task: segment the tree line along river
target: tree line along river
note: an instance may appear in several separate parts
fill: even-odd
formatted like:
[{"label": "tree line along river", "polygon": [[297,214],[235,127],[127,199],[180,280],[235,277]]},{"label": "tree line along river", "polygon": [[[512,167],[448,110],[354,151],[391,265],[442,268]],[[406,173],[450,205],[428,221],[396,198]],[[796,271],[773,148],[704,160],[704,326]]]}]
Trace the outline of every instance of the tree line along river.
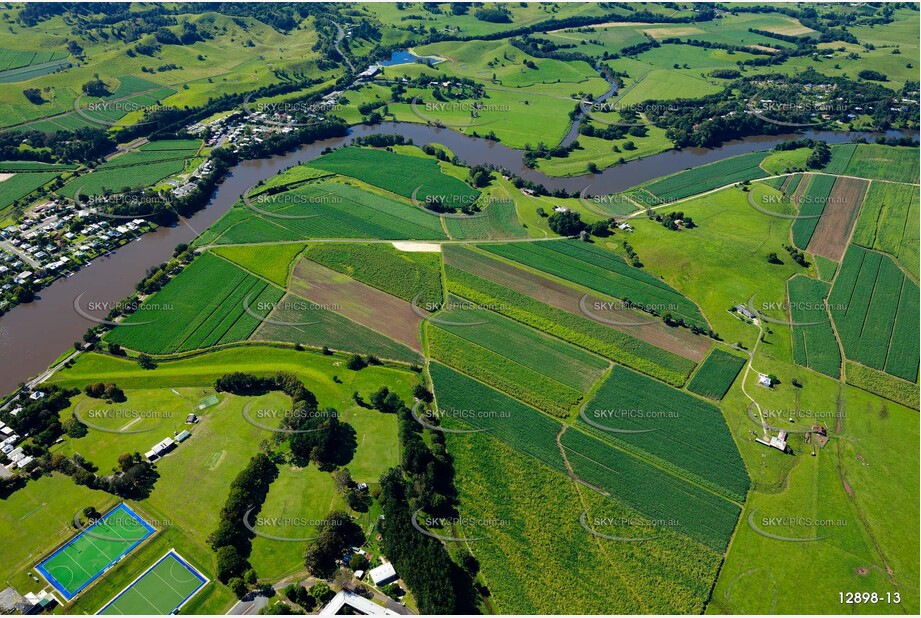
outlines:
[{"label": "tree line along river", "polygon": [[[589,193],[593,195],[616,193],[643,182],[688,168],[759,150],[766,150],[783,141],[796,137],[810,137],[833,143],[846,142],[857,136],[872,138],[873,134],[818,132],[793,135],[759,136],[728,143],[719,148],[670,151],[610,168],[594,175],[561,178],[551,177],[523,165],[521,152],[486,139],[469,137],[452,130],[411,123],[385,123],[371,126],[363,125],[352,127],[348,136],[307,144],[290,153],[265,159],[244,161],[230,170],[206,207],[173,227],[162,227],[93,262],[69,277],[60,279],[39,293],[35,302],[19,305],[0,318],[0,393],[5,394],[43,371],[94,324],[74,310],[75,297],[83,293],[82,305],[108,306],[129,295],[148,268],[168,260],[177,244],[190,242],[231,208],[246,189],[290,166],[316,159],[326,147],[334,148],[350,143],[356,138],[376,134],[399,134],[419,145],[434,143],[444,145],[468,165],[489,164],[510,170],[527,180],[542,184],[550,190],[562,189],[576,193],[590,186]],[[108,312],[105,308],[86,311],[101,318]]]}]

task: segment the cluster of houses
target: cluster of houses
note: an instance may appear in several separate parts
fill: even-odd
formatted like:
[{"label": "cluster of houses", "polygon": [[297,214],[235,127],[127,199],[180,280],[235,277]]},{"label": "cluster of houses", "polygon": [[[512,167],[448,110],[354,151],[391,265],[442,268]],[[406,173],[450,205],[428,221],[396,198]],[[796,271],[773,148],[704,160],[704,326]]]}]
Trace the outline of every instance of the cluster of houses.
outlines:
[{"label": "cluster of houses", "polygon": [[210,158],[202,162],[196,169],[192,171],[184,182],[177,180],[167,180],[166,183],[172,186],[171,193],[178,198],[184,197],[190,193],[198,187],[198,180],[210,174],[213,168],[213,163]]},{"label": "cluster of houses", "polygon": [[[28,436],[20,436],[16,434],[14,429],[1,420],[0,423],[0,452],[6,461],[5,465],[0,465],[0,476],[11,476],[14,469],[23,468],[33,461],[33,457],[25,454],[21,446],[17,446]],[[43,398],[45,393],[41,391],[33,391],[30,395],[30,399],[35,400]],[[22,410],[22,406],[17,406],[10,411],[10,415],[16,417]]]},{"label": "cluster of houses", "polygon": [[[367,598],[348,590],[342,590],[319,612],[319,615],[397,615],[398,613],[386,607],[377,604]],[[367,574],[373,583],[378,588],[397,581],[399,578],[391,562],[383,562],[381,565],[369,570]],[[364,571],[359,570],[354,573],[356,579],[361,580],[365,575]],[[356,548],[351,548],[355,553],[366,554],[363,550]]]},{"label": "cluster of houses", "polygon": [[[828,121],[834,117],[830,112],[847,112],[846,116],[848,120],[853,120],[864,114],[871,114],[875,111],[873,106],[864,107],[859,105],[852,105],[847,109],[843,109],[847,104],[843,97],[833,95],[838,88],[838,84],[822,83],[816,84],[808,83],[803,85],[797,84],[795,86],[799,94],[799,101],[795,108],[801,111],[812,110],[810,117],[817,117]],[[904,113],[918,107],[920,101],[902,97],[895,97],[891,100],[890,111]],[[784,87],[790,85],[785,80],[777,79],[766,79],[751,82],[756,86],[763,87]],[[762,110],[768,111],[781,107],[778,103],[771,99],[761,99],[759,106]],[[825,57],[832,58],[832,54]],[[918,91],[911,94],[917,95]]]},{"label": "cluster of houses", "polygon": [[[213,148],[224,147],[236,152],[243,147],[255,143],[262,143],[267,136],[278,133],[290,133],[300,124],[307,122],[320,122],[326,119],[326,114],[337,102],[341,92],[327,94],[318,104],[310,104],[309,109],[284,111],[284,104],[279,104],[279,109],[261,108],[252,103],[247,110],[239,110],[207,122],[193,124],[184,128],[187,132],[204,138],[208,146]],[[200,168],[192,174],[190,179],[203,176],[209,172],[211,168],[205,169]]]},{"label": "cluster of houses", "polygon": [[88,207],[65,200],[51,200],[33,208],[16,224],[0,229],[0,312],[11,308],[18,300],[12,295],[15,287],[30,283],[36,288],[42,287],[60,276],[66,276],[94,258],[107,253],[147,231],[151,225],[143,219],[123,220],[100,217],[96,207]]}]

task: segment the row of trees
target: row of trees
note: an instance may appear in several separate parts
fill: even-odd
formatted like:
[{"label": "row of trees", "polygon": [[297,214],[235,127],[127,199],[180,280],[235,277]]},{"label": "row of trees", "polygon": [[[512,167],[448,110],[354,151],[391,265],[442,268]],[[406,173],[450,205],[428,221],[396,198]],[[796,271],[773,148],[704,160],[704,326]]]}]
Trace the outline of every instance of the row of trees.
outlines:
[{"label": "row of trees", "polygon": [[[423,427],[416,422],[407,406],[402,404],[396,412],[402,449],[400,466],[382,475],[379,500],[385,517],[378,523],[382,536],[382,549],[413,593],[422,614],[463,614],[476,613],[476,595],[470,575],[452,561],[444,545],[436,539],[419,533],[412,524],[412,518],[417,509],[423,509],[426,513],[447,516],[455,514],[456,496],[453,481],[454,477],[453,464],[445,446],[444,433],[430,431],[427,441],[423,436]],[[431,398],[427,390],[424,399]]]},{"label": "row of trees", "polygon": [[246,468],[241,471],[230,485],[230,492],[221,510],[218,528],[207,538],[217,557],[217,577],[222,583],[227,583],[233,578],[242,576],[250,567],[248,560],[251,550],[251,542],[253,534],[246,525],[246,517],[258,514],[272,483],[278,476],[278,467],[272,459],[264,453],[260,453],[251,458]]},{"label": "row of trees", "polygon": [[281,415],[280,427],[283,431],[276,433],[276,440],[287,440],[291,455],[296,465],[305,466],[312,462],[322,470],[331,470],[348,463],[352,458],[357,447],[356,432],[348,423],[340,421],[338,412],[332,408],[320,409],[315,395],[293,374],[280,372],[271,377],[264,378],[241,372],[233,372],[218,379],[214,386],[216,391],[251,396],[279,389],[292,399],[292,408]]}]

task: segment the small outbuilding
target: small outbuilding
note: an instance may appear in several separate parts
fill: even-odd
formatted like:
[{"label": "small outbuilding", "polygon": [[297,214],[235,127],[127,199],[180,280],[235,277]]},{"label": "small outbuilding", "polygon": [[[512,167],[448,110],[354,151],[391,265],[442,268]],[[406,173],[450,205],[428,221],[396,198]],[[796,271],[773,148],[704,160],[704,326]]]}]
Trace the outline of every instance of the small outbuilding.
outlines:
[{"label": "small outbuilding", "polygon": [[387,562],[370,570],[368,573],[372,580],[375,586],[382,586],[393,582],[397,580],[398,576],[392,563]]}]

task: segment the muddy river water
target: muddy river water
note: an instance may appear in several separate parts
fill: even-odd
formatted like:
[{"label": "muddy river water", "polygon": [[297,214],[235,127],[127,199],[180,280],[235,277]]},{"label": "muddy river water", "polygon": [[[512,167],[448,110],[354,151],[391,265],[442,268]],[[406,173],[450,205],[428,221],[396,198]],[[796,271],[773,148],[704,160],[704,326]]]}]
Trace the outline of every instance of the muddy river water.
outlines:
[{"label": "muddy river water", "polygon": [[[385,123],[378,126],[354,126],[349,135],[304,146],[293,152],[265,159],[244,162],[234,167],[215,192],[206,208],[174,227],[164,227],[122,247],[108,257],[101,258],[67,278],[61,279],[42,291],[35,302],[19,306],[0,318],[0,393],[9,393],[18,385],[43,371],[93,324],[74,309],[75,298],[82,294],[81,306],[110,304],[130,294],[148,268],[168,260],[177,244],[190,242],[233,206],[245,189],[292,165],[314,159],[328,146],[334,148],[366,135],[399,133],[419,145],[438,143],[447,147],[462,160],[470,164],[491,164],[508,169],[526,179],[543,184],[548,188],[580,191],[590,184],[589,195],[618,192],[650,179],[702,164],[753,151],[769,149],[794,135],[753,137],[714,149],[687,149],[667,152],[606,170],[593,176],[554,178],[523,166],[521,152],[491,141],[469,137],[452,130],[410,123]],[[850,141],[855,135],[835,132],[817,132],[804,135],[833,143]],[[101,317],[107,311],[99,309],[95,314]]]}]

